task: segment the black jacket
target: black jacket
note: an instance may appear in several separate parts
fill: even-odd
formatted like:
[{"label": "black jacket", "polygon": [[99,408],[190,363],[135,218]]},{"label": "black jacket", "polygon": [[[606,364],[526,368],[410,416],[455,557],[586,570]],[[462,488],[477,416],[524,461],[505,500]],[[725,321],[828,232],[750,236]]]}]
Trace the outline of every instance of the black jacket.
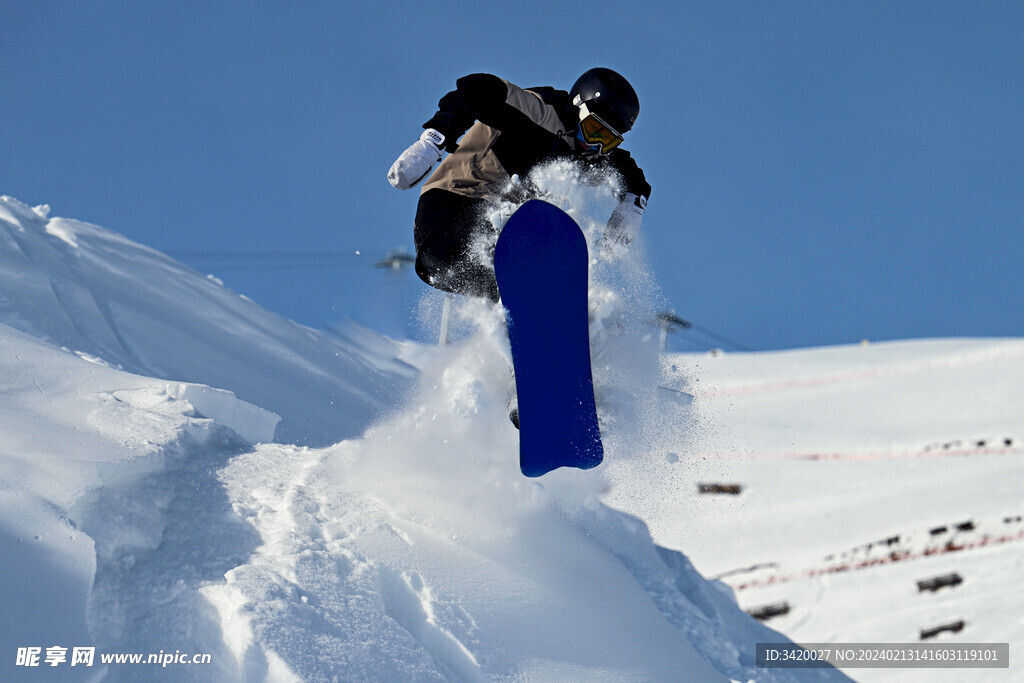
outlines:
[{"label": "black jacket", "polygon": [[576,150],[575,138],[578,125],[578,112],[567,92],[548,87],[522,89],[496,76],[488,74],[474,74],[458,79],[456,89],[441,98],[437,113],[422,126],[437,130],[446,136],[445,147],[449,154],[423,186],[424,193],[433,189],[442,189],[472,197],[484,197],[499,192],[513,173],[524,177],[536,164],[550,159],[571,158],[588,170],[610,167],[622,177],[624,191],[648,198],[652,190],[642,171],[627,151],[617,147],[606,155],[584,155]]}]

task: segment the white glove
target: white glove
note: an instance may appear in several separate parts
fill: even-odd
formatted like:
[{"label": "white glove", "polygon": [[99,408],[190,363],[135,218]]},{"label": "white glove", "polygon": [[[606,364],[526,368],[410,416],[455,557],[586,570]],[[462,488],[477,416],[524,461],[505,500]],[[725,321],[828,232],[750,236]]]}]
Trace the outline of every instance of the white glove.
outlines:
[{"label": "white glove", "polygon": [[391,185],[400,190],[407,190],[418,184],[422,180],[430,174],[434,164],[441,161],[441,147],[444,143],[445,136],[434,129],[426,129],[417,141],[400,155],[391,167],[388,173],[388,179]]},{"label": "white glove", "polygon": [[643,214],[646,208],[647,198],[630,193],[626,193],[623,199],[613,212],[607,223],[604,235],[605,240],[612,243],[627,245],[634,241],[639,231]]}]

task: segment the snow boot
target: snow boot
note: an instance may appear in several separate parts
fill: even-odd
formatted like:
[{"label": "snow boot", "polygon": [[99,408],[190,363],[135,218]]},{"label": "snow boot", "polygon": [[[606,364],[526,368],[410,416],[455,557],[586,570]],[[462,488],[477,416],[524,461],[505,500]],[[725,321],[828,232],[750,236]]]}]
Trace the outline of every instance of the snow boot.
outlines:
[{"label": "snow boot", "polygon": [[520,428],[518,402],[518,397],[514,387],[513,387],[511,395],[508,401],[507,407],[509,412],[509,419],[517,430]]}]

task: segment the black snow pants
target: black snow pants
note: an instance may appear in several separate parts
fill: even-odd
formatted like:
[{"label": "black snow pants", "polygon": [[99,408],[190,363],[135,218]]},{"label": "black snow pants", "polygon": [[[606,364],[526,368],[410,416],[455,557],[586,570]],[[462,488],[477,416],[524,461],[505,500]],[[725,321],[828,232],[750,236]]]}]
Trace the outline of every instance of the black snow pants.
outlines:
[{"label": "black snow pants", "polygon": [[440,189],[431,189],[420,196],[414,226],[414,238],[417,255],[415,267],[418,276],[429,285],[441,290],[498,301],[498,290],[493,267],[493,250],[495,235],[484,213],[488,205],[487,200],[464,196]]}]

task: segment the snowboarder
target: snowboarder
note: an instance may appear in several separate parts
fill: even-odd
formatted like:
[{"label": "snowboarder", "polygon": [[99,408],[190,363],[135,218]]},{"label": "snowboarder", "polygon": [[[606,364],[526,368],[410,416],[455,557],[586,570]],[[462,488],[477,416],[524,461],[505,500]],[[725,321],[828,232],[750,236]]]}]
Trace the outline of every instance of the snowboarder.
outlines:
[{"label": "snowboarder", "polygon": [[[493,248],[494,237],[483,213],[491,200],[502,199],[513,174],[525,179],[531,169],[541,161],[570,157],[591,170],[609,166],[623,178],[620,202],[607,223],[604,239],[627,244],[636,236],[652,189],[630,154],[620,147],[624,134],[632,128],[639,112],[639,101],[633,88],[621,75],[605,67],[587,70],[567,92],[550,87],[521,88],[491,74],[474,74],[458,79],[456,89],[440,99],[438,112],[423,125],[424,131],[419,140],[402,153],[389,170],[388,180],[396,189],[407,190],[427,179],[422,188],[414,224],[417,275],[428,284],[444,291],[499,300],[493,265],[473,256],[473,248],[483,236]],[[529,195],[514,197],[519,202],[529,199]],[[450,153],[442,162],[443,151]]]}]

